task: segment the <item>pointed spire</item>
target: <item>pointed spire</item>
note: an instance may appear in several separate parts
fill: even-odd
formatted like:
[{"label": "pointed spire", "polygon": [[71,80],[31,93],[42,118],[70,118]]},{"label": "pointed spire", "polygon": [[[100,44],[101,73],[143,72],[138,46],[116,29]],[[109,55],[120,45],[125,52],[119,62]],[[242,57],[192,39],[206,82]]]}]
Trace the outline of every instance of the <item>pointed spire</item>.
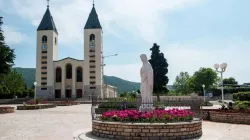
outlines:
[{"label": "pointed spire", "polygon": [[95,7],[94,0],[93,1],[93,6],[88,18],[88,19],[85,25],[84,29],[101,29],[102,28],[98,18],[98,15],[97,14],[94,5]]},{"label": "pointed spire", "polygon": [[49,0],[47,0],[48,2],[47,9],[42,19],[42,20],[39,25],[37,31],[44,30],[53,30],[58,34],[55,24],[53,20],[53,18],[50,12],[49,7]]},{"label": "pointed spire", "polygon": [[47,0],[47,8],[49,8],[49,0]]}]

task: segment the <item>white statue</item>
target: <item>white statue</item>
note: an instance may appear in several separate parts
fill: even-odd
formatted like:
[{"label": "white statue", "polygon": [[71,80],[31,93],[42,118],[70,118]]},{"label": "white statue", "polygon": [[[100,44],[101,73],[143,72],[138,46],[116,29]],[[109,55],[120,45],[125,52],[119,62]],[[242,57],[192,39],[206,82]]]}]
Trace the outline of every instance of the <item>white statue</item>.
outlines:
[{"label": "white statue", "polygon": [[151,65],[148,61],[147,56],[145,54],[141,54],[140,56],[141,60],[143,63],[143,65],[140,71],[141,80],[141,84],[140,88],[142,100],[142,108],[152,108],[153,106],[153,100],[152,96],[153,88],[153,80],[154,82],[153,74],[153,70]]}]

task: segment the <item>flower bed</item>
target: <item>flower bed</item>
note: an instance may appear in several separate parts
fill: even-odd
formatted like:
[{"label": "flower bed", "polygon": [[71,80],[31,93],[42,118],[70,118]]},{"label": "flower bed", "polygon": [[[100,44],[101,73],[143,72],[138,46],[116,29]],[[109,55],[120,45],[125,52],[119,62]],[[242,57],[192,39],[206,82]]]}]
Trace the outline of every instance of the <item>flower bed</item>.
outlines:
[{"label": "flower bed", "polygon": [[40,109],[53,108],[57,106],[58,105],[52,104],[36,104],[32,105],[27,105],[17,106],[17,110],[33,110]]},{"label": "flower bed", "polygon": [[14,111],[14,107],[0,107],[0,114],[5,113],[13,113]]},{"label": "flower bed", "polygon": [[77,105],[81,104],[76,102],[70,101],[63,101],[59,102],[52,102],[58,106],[69,106],[73,105]]},{"label": "flower bed", "polygon": [[186,110],[170,109],[172,110],[155,110],[154,112],[150,113],[147,112],[143,113],[136,110],[132,110],[116,111],[110,111],[104,112],[100,118],[99,119],[103,121],[122,122],[130,122],[143,123],[147,122],[154,123],[160,123],[175,122],[179,122],[192,121],[194,116],[194,113],[190,111]]}]

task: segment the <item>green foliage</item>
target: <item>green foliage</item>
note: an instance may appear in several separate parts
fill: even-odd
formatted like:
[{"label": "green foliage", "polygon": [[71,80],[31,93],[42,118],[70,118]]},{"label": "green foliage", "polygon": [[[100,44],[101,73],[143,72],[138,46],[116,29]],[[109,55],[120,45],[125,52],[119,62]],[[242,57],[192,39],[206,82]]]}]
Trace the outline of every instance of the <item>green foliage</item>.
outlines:
[{"label": "green foliage", "polygon": [[136,93],[137,92],[139,95],[141,93],[140,90],[141,89],[137,89]]},{"label": "green foliage", "polygon": [[226,85],[237,85],[239,83],[234,79],[236,78],[231,77],[229,78],[227,78],[223,79],[223,84]]},{"label": "green foliage", "polygon": [[175,91],[175,92],[180,93],[186,95],[190,93],[191,92],[189,86],[188,88],[187,81],[189,80],[190,76],[188,73],[189,72],[181,72],[180,75],[176,76],[176,77],[173,87]]},{"label": "green foliage", "polygon": [[4,85],[8,88],[9,92],[14,94],[15,96],[18,93],[23,93],[23,92],[25,89],[25,82],[21,74],[18,73],[14,71],[11,71],[11,72],[4,76],[3,78],[2,85]]},{"label": "green foliage", "polygon": [[233,93],[233,100],[238,101],[250,101],[250,92],[240,92],[236,93]]},{"label": "green foliage", "polygon": [[197,70],[192,77],[187,80],[187,83],[191,90],[196,92],[200,92],[203,91],[202,86],[203,85],[205,85],[205,89],[208,89],[213,87],[217,80],[217,73],[213,70],[210,68],[200,68],[198,72]]},{"label": "green foliage", "polygon": [[5,38],[3,34],[2,25],[3,24],[2,17],[0,17],[0,78],[2,78],[2,76],[8,74],[11,70],[11,68],[14,64],[15,55],[14,53],[14,49],[11,49],[5,42]]},{"label": "green foliage", "polygon": [[164,54],[162,53],[160,53],[160,46],[155,43],[154,43],[152,48],[150,50],[152,51],[151,55],[151,59],[149,61],[154,71],[154,86],[153,90],[154,92],[157,96],[157,100],[159,101],[159,95],[161,94],[165,94],[169,91],[168,90],[166,87],[169,81],[168,77],[166,75],[168,72],[168,65],[167,61],[164,57]]},{"label": "green foliage", "polygon": [[246,110],[246,109],[250,108],[250,101],[238,101],[240,102],[236,102],[238,108],[242,110]]}]

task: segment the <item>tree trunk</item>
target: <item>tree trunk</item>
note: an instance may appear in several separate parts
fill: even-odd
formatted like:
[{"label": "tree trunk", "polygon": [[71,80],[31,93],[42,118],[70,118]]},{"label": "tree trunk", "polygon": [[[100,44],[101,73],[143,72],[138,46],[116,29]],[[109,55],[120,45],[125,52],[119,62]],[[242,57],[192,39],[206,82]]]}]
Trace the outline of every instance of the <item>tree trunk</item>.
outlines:
[{"label": "tree trunk", "polygon": [[157,102],[160,102],[160,96],[161,95],[157,94]]}]

